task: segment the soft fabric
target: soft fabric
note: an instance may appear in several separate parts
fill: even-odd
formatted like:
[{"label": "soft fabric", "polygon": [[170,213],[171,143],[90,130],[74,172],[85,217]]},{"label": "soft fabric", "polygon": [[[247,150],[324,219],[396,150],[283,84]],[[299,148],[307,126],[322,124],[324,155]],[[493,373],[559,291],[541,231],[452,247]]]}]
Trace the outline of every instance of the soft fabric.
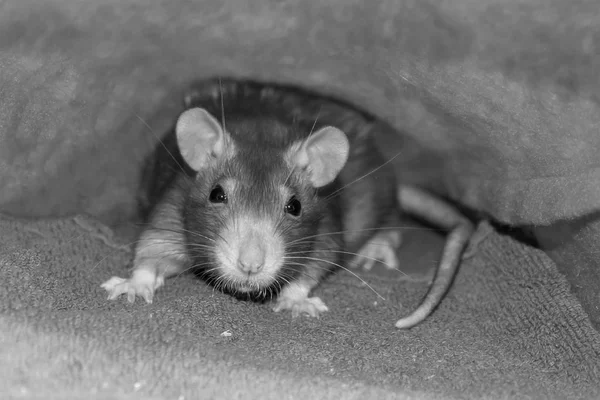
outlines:
[{"label": "soft fabric", "polygon": [[117,239],[107,228],[85,217],[44,221],[0,220],[0,234],[5,244],[0,251],[0,393],[31,398],[150,398],[165,399],[217,398],[430,399],[532,398],[537,399],[594,399],[600,396],[600,335],[592,327],[578,302],[569,292],[567,282],[544,253],[496,233],[486,222],[479,226],[451,293],[429,320],[410,331],[398,331],[392,324],[415,306],[429,283],[395,275],[395,279],[360,274],[386,300],[382,300],[348,272],[334,275],[317,292],[331,309],[319,319],[292,318],[290,313],[274,313],[269,305],[240,301],[213,290],[188,273],[171,280],[156,294],[153,305],[121,301],[109,302],[99,283],[115,274],[125,275],[130,255],[125,239]]},{"label": "soft fabric", "polygon": [[596,329],[600,330],[600,220],[597,214],[580,218],[574,221],[565,221],[549,226],[535,227],[535,233],[541,246],[555,262],[563,274],[568,278],[572,290],[576,295],[587,312]]},{"label": "soft fabric", "polygon": [[600,171],[597,164],[600,121],[598,66],[600,62],[600,25],[595,23],[600,14],[596,1],[527,0],[373,1],[329,0],[325,2],[302,0],[240,2],[236,1],[97,0],[52,0],[35,3],[13,0],[0,4],[0,163],[0,206],[11,213],[44,215],[85,211],[113,221],[132,212],[131,193],[136,184],[139,162],[175,118],[182,105],[182,90],[194,80],[214,75],[251,77],[302,85],[350,101],[391,123],[401,133],[417,140],[431,157],[439,158],[435,173],[440,180],[439,191],[507,223],[545,224],[600,209]]},{"label": "soft fabric", "polygon": [[[400,179],[418,183],[495,219],[514,225],[547,225],[589,215],[600,208],[600,188],[597,150],[600,146],[600,107],[598,102],[600,50],[599,8],[594,0],[569,1],[553,0],[350,1],[345,0],[227,1],[106,0],[100,1],[51,0],[40,2],[9,0],[0,3],[0,211],[29,216],[89,213],[114,226],[135,214],[134,194],[139,180],[140,163],[182,109],[182,91],[193,81],[217,75],[247,77],[300,85],[343,99],[365,109],[392,125],[382,127],[381,138],[387,158],[401,153],[395,160]],[[585,274],[570,274],[572,284],[600,328],[600,310],[596,287],[600,286],[599,235],[595,228],[583,235],[560,238],[576,247],[565,246],[551,253],[564,271],[571,271],[576,261]],[[560,239],[550,234],[550,243]]]},{"label": "soft fabric", "polygon": [[[524,0],[377,1],[285,1],[48,0],[41,2],[10,0],[0,2],[0,212],[33,217],[87,213],[114,227],[133,217],[141,162],[182,109],[182,92],[191,82],[214,75],[247,77],[296,84],[344,99],[383,119],[379,140],[388,158],[394,157],[400,180],[417,182],[487,216],[512,225],[533,225],[538,241],[566,275],[593,322],[600,328],[600,265],[599,179],[600,117],[598,68],[600,64],[600,11],[596,1]],[[133,384],[151,375],[138,389],[160,395],[197,390],[235,395],[232,380],[245,390],[268,390],[283,382],[308,397],[315,393],[333,398],[351,390],[360,399],[377,387],[380,395],[415,389],[417,399],[438,393],[506,395],[519,393],[577,399],[597,378],[597,338],[551,262],[542,254],[490,232],[476,248],[451,295],[434,320],[411,333],[385,331],[385,323],[417,303],[421,292],[409,285],[374,313],[366,306],[367,292],[356,299],[340,288],[357,282],[341,275],[322,291],[349,309],[317,322],[294,322],[216,294],[208,300],[194,293],[203,286],[181,278],[166,288],[160,303],[148,308],[105,303],[97,281],[122,270],[126,251],[103,247],[68,219],[51,223],[5,223],[0,241],[2,286],[1,359],[10,390],[35,392],[75,390],[76,396],[97,388],[132,399]],[[105,266],[88,270],[109,253]],[[390,290],[391,282],[381,281],[379,290]],[[233,332],[230,338],[220,338],[221,329]],[[274,350],[265,346],[279,339]]]}]

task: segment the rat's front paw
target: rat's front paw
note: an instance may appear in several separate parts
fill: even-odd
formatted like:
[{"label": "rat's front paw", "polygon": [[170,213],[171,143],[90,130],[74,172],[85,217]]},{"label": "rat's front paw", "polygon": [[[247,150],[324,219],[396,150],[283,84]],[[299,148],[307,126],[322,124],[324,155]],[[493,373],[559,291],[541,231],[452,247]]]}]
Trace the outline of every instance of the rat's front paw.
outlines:
[{"label": "rat's front paw", "polygon": [[393,230],[379,232],[370,239],[360,250],[357,256],[353,265],[362,265],[365,270],[370,270],[378,260],[381,262],[389,269],[397,269],[399,265],[399,260],[397,252],[401,242],[401,233]]},{"label": "rat's front paw", "polygon": [[142,297],[148,304],[152,303],[155,290],[164,284],[164,279],[162,276],[158,276],[155,272],[147,270],[135,270],[131,278],[127,279],[114,276],[100,286],[108,291],[108,300],[114,300],[123,294],[127,294],[127,299],[131,304],[135,301],[136,296]]},{"label": "rat's front paw", "polygon": [[319,317],[320,313],[328,311],[328,308],[319,297],[296,299],[284,297],[278,300],[276,305],[273,309],[273,311],[278,312],[284,310],[291,310],[294,318],[299,316],[303,313],[305,313],[312,317]]}]

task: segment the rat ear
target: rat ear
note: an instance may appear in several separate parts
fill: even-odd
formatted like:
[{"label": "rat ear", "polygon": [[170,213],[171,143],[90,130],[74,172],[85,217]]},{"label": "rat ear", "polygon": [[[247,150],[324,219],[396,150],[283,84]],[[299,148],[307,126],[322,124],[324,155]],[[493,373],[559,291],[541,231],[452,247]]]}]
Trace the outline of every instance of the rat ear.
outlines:
[{"label": "rat ear", "polygon": [[184,159],[193,170],[198,171],[204,168],[209,162],[211,158],[218,158],[224,153],[227,143],[227,139],[226,135],[218,121],[210,114],[205,110],[201,108],[194,108],[184,111],[177,120],[175,131],[180,152]]},{"label": "rat ear", "polygon": [[294,154],[292,159],[296,167],[303,168],[307,170],[310,180],[314,187],[319,188],[333,181],[340,172],[346,163],[349,153],[349,143],[345,134],[340,130],[334,127],[327,126],[309,136],[299,147]]}]

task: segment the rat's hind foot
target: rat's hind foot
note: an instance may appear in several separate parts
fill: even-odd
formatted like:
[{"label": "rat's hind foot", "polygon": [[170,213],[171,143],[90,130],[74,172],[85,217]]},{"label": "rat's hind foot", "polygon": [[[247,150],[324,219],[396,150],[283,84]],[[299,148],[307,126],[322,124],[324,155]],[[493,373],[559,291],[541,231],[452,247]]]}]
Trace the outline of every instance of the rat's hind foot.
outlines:
[{"label": "rat's hind foot", "polygon": [[397,253],[397,251],[401,243],[401,234],[399,231],[391,230],[381,231],[376,234],[363,245],[354,260],[353,265],[361,265],[366,270],[370,270],[375,264],[378,261],[382,262],[388,269],[397,269],[399,265],[399,259]]},{"label": "rat's hind foot", "polygon": [[273,309],[273,311],[278,312],[284,310],[292,310],[292,317],[297,317],[304,313],[305,313],[312,317],[319,317],[320,313],[328,311],[328,308],[321,299],[317,297],[297,299],[286,297],[278,300],[276,305]]},{"label": "rat's hind foot", "polygon": [[135,300],[136,296],[142,297],[148,304],[152,303],[155,290],[162,286],[164,283],[164,277],[155,273],[157,272],[145,269],[135,270],[131,278],[127,279],[114,276],[100,286],[108,291],[108,300],[114,300],[123,294],[127,294],[127,300],[132,304]]}]

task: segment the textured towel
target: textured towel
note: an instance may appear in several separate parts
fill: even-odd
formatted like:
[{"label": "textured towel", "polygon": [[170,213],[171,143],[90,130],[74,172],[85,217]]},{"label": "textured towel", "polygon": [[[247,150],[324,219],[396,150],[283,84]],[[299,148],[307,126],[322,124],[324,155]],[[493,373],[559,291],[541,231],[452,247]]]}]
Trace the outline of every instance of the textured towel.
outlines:
[{"label": "textured towel", "polygon": [[[182,106],[182,90],[195,80],[219,74],[271,80],[297,84],[345,99],[383,119],[424,147],[429,158],[437,158],[437,165],[426,164],[439,182],[434,188],[467,205],[486,212],[507,223],[545,224],[599,210],[600,184],[597,151],[600,146],[600,114],[598,68],[600,64],[600,23],[600,10],[595,0],[449,0],[442,2],[431,0],[323,0],[255,0],[241,4],[236,0],[48,0],[41,2],[9,0],[0,3],[0,209],[23,215],[52,215],[83,211],[115,222],[132,209],[131,195],[136,185],[139,162],[172,123]],[[421,157],[411,159],[411,167],[419,170],[424,163]]]},{"label": "textured towel", "polygon": [[[53,215],[86,212],[112,223],[132,214],[140,162],[181,109],[181,90],[192,81],[215,74],[251,77],[299,84],[347,99],[393,125],[384,144],[389,157],[401,150],[389,140],[405,141],[402,154],[403,178],[421,182],[491,216],[512,224],[545,224],[598,211],[600,194],[598,159],[600,115],[598,68],[600,61],[597,1],[528,0],[362,1],[257,0],[242,6],[238,0],[50,0],[42,1],[8,0],[0,2],[0,211],[23,215]],[[347,273],[335,276],[320,292],[333,310],[319,321],[293,321],[270,312],[267,306],[248,305],[211,292],[199,282],[183,277],[168,283],[152,306],[107,303],[98,284],[113,274],[123,275],[128,253],[112,246],[103,229],[89,231],[71,220],[48,222],[2,222],[0,233],[1,389],[65,396],[68,387],[81,399],[84,392],[153,393],[162,398],[192,392],[273,394],[273,387],[304,393],[298,397],[358,393],[357,398],[416,390],[418,398],[448,393],[461,397],[539,397],[576,398],[597,384],[597,338],[546,255],[495,234],[486,226],[447,300],[429,322],[408,333],[392,330],[392,322],[417,304],[426,283],[368,278],[387,299],[383,303]],[[542,243],[575,283],[576,292],[600,326],[599,224],[597,215],[591,226],[568,225],[564,237],[552,227],[545,229]],[[218,336],[229,329],[231,337]]]},{"label": "textured towel", "polygon": [[433,317],[411,331],[398,331],[392,326],[396,319],[416,306],[427,287],[427,281],[364,276],[370,285],[386,299],[382,301],[348,272],[335,275],[317,290],[331,310],[319,319],[300,318],[293,320],[288,313],[273,313],[268,306],[236,300],[213,290],[189,274],[170,280],[157,294],[153,304],[109,302],[99,284],[110,276],[125,274],[130,255],[127,244],[92,219],[80,218],[39,221],[0,219],[0,368],[0,392],[23,398],[139,398],[181,399],[200,398],[397,398],[401,399],[458,398],[598,398],[600,394],[600,335],[592,327],[577,301],[569,294],[568,285],[545,254],[499,234],[486,223],[479,226],[452,290]]}]

